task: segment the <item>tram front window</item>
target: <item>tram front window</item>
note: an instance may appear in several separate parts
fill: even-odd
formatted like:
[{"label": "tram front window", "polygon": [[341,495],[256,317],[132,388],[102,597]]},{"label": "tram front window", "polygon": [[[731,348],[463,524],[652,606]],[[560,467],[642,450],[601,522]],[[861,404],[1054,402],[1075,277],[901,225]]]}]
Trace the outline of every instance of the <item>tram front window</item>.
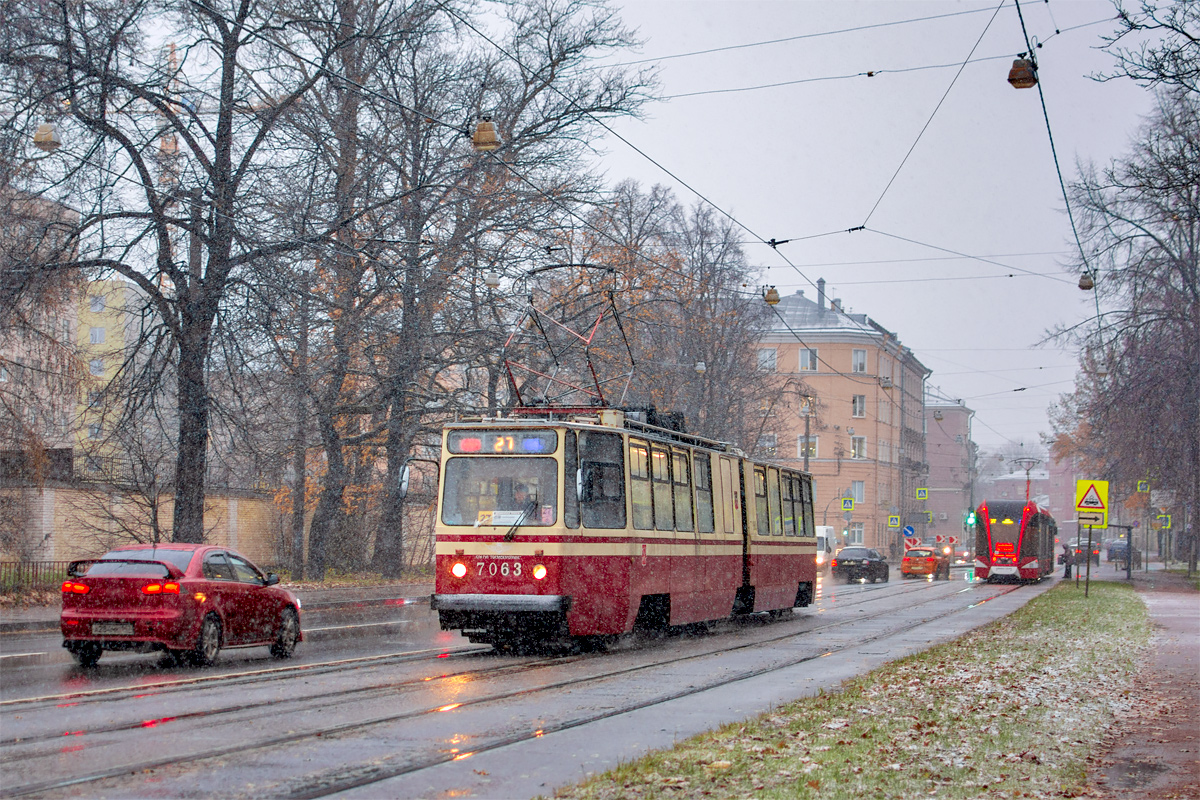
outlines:
[{"label": "tram front window", "polygon": [[449,459],[446,464],[441,519],[445,525],[549,526],[557,522],[557,463],[550,458],[520,458],[462,457]]}]

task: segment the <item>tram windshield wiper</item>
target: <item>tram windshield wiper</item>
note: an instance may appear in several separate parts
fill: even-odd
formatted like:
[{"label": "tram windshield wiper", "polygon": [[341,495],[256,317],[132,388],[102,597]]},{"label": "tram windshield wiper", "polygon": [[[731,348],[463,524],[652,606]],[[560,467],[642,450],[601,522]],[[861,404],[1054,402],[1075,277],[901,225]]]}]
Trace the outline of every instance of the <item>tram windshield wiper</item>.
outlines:
[{"label": "tram windshield wiper", "polygon": [[504,541],[511,541],[515,536],[517,530],[522,525],[532,512],[536,510],[539,503],[535,494],[526,503],[522,510],[520,515],[503,537]]}]

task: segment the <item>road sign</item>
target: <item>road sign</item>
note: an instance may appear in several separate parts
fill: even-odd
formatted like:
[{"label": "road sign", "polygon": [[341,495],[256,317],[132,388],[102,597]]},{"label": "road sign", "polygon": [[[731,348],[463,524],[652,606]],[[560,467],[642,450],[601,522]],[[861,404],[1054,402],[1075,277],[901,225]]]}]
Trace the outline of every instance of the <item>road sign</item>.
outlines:
[{"label": "road sign", "polygon": [[903,528],[903,532],[904,536],[910,538],[915,536],[915,529],[910,525]]},{"label": "road sign", "polygon": [[957,544],[959,540],[958,539],[958,538],[954,536],[950,536],[948,540],[950,544]]},{"label": "road sign", "polygon": [[1083,525],[1101,527],[1106,526],[1108,503],[1108,481],[1084,479],[1077,481],[1075,506],[1077,514],[1078,524]]},{"label": "road sign", "polygon": [[900,528],[900,515],[890,515],[888,518],[888,528]]},{"label": "road sign", "polygon": [[935,538],[936,543],[944,543],[945,539],[946,538],[941,535],[937,535]]},{"label": "road sign", "polygon": [[855,502],[853,497],[845,497],[841,499],[842,505],[842,511],[853,511]]},{"label": "road sign", "polygon": [[1150,485],[1149,481],[1137,481],[1137,493],[1150,493]]},{"label": "road sign", "polygon": [[1169,530],[1171,527],[1171,515],[1167,514],[1163,514],[1156,517],[1159,524],[1159,530]]},{"label": "road sign", "polygon": [[926,500],[928,497],[928,488],[916,488],[916,500]]}]

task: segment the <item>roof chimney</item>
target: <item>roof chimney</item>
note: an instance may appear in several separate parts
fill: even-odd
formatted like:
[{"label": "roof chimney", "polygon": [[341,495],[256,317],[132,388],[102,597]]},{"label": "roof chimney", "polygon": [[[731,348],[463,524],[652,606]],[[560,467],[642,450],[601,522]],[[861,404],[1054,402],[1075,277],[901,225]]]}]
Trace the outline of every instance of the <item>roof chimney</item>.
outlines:
[{"label": "roof chimney", "polygon": [[821,310],[824,310],[825,306],[825,281],[823,278],[819,278],[817,282],[818,301],[818,305]]}]

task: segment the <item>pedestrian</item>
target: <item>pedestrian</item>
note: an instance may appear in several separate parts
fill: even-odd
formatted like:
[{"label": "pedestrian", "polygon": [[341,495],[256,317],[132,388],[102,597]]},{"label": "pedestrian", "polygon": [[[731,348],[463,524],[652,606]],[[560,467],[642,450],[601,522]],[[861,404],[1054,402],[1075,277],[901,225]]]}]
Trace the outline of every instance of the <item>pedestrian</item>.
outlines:
[{"label": "pedestrian", "polygon": [[1070,579],[1072,576],[1072,568],[1074,560],[1074,555],[1073,550],[1069,545],[1064,545],[1064,551],[1061,558],[1064,565],[1064,579]]}]

